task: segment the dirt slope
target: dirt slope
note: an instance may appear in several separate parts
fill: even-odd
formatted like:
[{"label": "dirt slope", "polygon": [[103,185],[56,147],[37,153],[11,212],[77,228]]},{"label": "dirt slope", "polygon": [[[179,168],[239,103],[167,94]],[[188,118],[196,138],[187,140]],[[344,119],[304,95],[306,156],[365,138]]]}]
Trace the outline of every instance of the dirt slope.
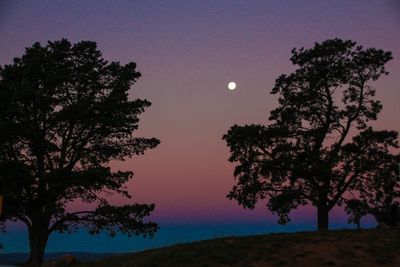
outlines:
[{"label": "dirt slope", "polygon": [[314,232],[306,232],[286,234],[275,234],[245,237],[234,237],[210,240],[145,251],[106,259],[101,261],[82,264],[77,265],[81,267],[144,266],[247,266],[348,266],[400,266],[400,228],[394,229],[352,230],[330,231],[320,233]]}]

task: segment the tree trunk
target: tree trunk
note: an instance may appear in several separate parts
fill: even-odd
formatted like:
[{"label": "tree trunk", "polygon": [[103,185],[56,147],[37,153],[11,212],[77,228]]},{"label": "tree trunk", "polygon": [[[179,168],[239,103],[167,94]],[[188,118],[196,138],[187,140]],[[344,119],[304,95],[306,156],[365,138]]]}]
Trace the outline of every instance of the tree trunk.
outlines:
[{"label": "tree trunk", "polygon": [[328,230],[329,224],[329,210],[326,204],[324,203],[317,205],[317,217],[318,231],[324,230]]},{"label": "tree trunk", "polygon": [[28,262],[33,263],[42,263],[44,258],[44,254],[48,239],[49,234],[48,231],[48,226],[47,224],[42,222],[41,224],[34,224],[30,227],[29,232],[29,236],[30,252]]}]

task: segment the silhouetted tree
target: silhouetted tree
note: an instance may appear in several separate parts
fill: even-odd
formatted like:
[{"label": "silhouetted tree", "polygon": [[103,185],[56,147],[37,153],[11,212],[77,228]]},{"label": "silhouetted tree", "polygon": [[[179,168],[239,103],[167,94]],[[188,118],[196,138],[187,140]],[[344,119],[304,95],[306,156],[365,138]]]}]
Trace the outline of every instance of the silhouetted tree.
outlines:
[{"label": "silhouetted tree", "polygon": [[363,216],[367,215],[369,210],[368,207],[367,203],[361,200],[357,199],[348,199],[350,200],[345,200],[346,205],[345,210],[348,215],[349,215],[348,222],[348,223],[352,223],[356,224],[357,228],[357,229],[361,229],[361,225],[360,223]]},{"label": "silhouetted tree", "polygon": [[[317,221],[319,230],[328,229],[329,219],[329,212],[335,205],[342,204],[344,193],[354,190],[358,182],[363,180],[369,170],[381,167],[382,157],[370,162],[368,167],[359,158],[370,158],[369,151],[373,151],[373,146],[396,147],[397,132],[375,131],[367,127],[369,120],[375,120],[382,107],[379,101],[374,100],[375,90],[369,83],[387,73],[384,66],[392,58],[391,53],[373,48],[366,49],[349,40],[332,39],[317,44],[311,49],[292,49],[291,62],[299,67],[292,73],[280,75],[271,94],[278,94],[278,107],[271,111],[269,119],[271,123],[267,126],[259,125],[232,126],[224,137],[231,152],[230,161],[239,163],[234,172],[237,182],[228,195],[228,199],[235,199],[246,208],[253,208],[259,199],[268,199],[268,209],[279,215],[279,222],[284,224],[289,221],[288,213],[299,206],[311,204],[317,208]],[[364,138],[375,138],[373,142],[366,142]]]},{"label": "silhouetted tree", "polygon": [[[400,222],[400,178],[399,169],[400,155],[391,156],[387,154],[387,151],[381,151],[381,153],[372,153],[378,157],[384,157],[384,160],[378,160],[382,162],[382,166],[371,171],[364,181],[356,186],[359,188],[359,199],[367,205],[368,213],[372,214],[378,223],[383,223],[388,226],[397,226]],[[374,161],[378,159],[373,157],[365,164],[370,165]]]},{"label": "silhouetted tree", "polygon": [[[143,99],[128,100],[128,91],[140,76],[135,63],[121,64],[117,62],[106,62],[94,42],[84,41],[72,45],[64,39],[42,46],[38,43],[26,49],[25,54],[0,70],[0,170],[1,192],[4,197],[4,210],[2,220],[20,220],[28,227],[30,250],[29,262],[42,262],[48,236],[53,232],[73,231],[81,227],[86,227],[92,235],[105,230],[112,236],[119,231],[128,235],[153,234],[157,229],[157,225],[150,221],[145,223],[144,218],[153,211],[154,205],[135,204],[120,206],[112,206],[108,202],[104,194],[114,193],[131,198],[124,185],[134,174],[130,171],[114,171],[107,165],[113,160],[123,160],[134,155],[143,154],[145,150],[154,148],[159,144],[159,140],[152,138],[148,139],[134,136],[133,132],[138,128],[139,116],[151,103]],[[94,204],[95,209],[72,211],[66,210],[66,205],[76,200]]]}]

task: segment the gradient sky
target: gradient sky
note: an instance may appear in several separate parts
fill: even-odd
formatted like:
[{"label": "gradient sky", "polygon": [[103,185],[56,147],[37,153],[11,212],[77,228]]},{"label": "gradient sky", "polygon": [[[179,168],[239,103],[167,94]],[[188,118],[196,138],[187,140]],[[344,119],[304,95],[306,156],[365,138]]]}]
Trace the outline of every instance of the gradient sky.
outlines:
[{"label": "gradient sky", "polygon": [[[383,102],[384,108],[374,126],[379,129],[391,129],[399,131],[400,97],[400,1],[372,1],[233,1],[227,0],[173,1],[10,1],[0,1],[0,65],[11,63],[13,57],[22,55],[26,47],[37,41],[44,44],[49,40],[68,39],[72,42],[87,40],[96,41],[105,59],[125,63],[135,61],[142,76],[131,92],[131,98],[147,98],[153,105],[142,115],[138,134],[149,137],[155,136],[161,140],[160,146],[140,157],[111,164],[115,168],[134,170],[135,176],[128,186],[136,202],[156,203],[156,213],[152,218],[162,225],[240,225],[265,223],[276,226],[276,217],[265,211],[262,202],[255,211],[245,211],[234,202],[227,200],[225,196],[233,184],[233,164],[228,163],[229,151],[221,137],[234,124],[266,123],[269,112],[276,104],[276,97],[269,94],[278,75],[295,70],[289,61],[291,49],[295,47],[312,47],[314,42],[336,37],[353,40],[366,47],[374,47],[392,51],[395,58],[388,65],[390,75],[375,83],[378,98]],[[284,229],[312,229],[315,225],[315,209],[304,208],[295,213],[293,222]],[[330,218],[342,226],[346,221],[341,211],[335,211]],[[229,81],[237,81],[237,88],[234,92],[226,89]],[[123,204],[125,200],[118,197],[110,197],[115,204]],[[22,249],[16,245],[14,250]]]}]

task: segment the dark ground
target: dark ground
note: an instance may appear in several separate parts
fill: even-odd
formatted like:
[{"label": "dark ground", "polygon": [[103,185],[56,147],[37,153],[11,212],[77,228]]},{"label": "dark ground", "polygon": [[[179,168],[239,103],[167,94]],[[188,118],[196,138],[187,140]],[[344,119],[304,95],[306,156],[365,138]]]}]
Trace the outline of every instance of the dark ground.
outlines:
[{"label": "dark ground", "polygon": [[88,262],[75,265],[80,267],[143,266],[252,266],[349,266],[400,266],[400,227],[390,229],[354,230],[327,231],[323,232],[309,232],[273,234],[247,237],[234,237],[217,239],[178,245],[136,253],[121,255],[94,262]]}]

